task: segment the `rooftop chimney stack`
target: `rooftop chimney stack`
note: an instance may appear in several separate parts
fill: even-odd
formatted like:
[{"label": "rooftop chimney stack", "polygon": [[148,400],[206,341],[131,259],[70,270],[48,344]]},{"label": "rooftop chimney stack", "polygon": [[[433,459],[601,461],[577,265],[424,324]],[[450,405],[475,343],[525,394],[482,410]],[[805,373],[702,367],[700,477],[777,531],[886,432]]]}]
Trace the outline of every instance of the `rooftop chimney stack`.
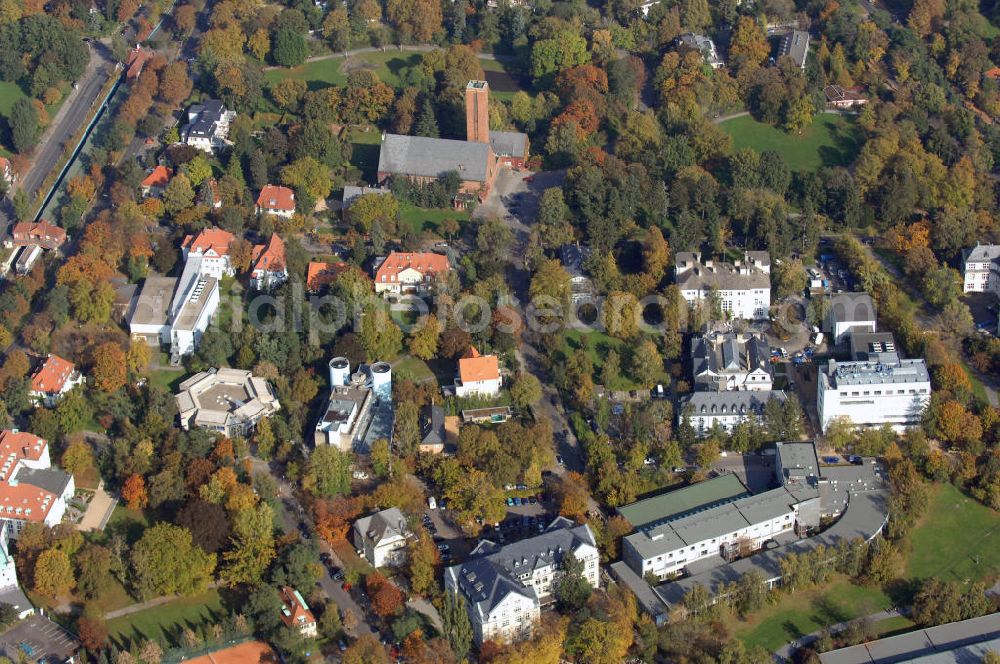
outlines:
[{"label": "rooftop chimney stack", "polygon": [[467,128],[467,142],[489,143],[489,90],[487,81],[472,81],[468,82],[465,93]]}]

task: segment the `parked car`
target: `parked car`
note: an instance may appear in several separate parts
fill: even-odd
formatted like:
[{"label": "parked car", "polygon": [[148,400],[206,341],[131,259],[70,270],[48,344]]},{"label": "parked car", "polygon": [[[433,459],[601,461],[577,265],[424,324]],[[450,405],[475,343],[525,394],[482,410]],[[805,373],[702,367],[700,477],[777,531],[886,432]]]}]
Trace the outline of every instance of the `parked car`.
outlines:
[{"label": "parked car", "polygon": [[521,499],[518,497],[514,497],[513,500],[515,506],[520,506],[521,504]]},{"label": "parked car", "polygon": [[437,504],[434,496],[430,496],[428,499],[428,503],[429,509],[433,510],[437,509]]},{"label": "parked car", "polygon": [[447,552],[450,551],[450,545],[446,544],[439,544],[437,547],[439,551],[443,552]]},{"label": "parked car", "polygon": [[506,500],[506,505],[508,506],[512,506],[513,504],[513,500],[511,497],[507,497]]},{"label": "parked car", "polygon": [[563,457],[561,455],[557,455],[556,458],[557,463],[561,466],[565,465]]}]

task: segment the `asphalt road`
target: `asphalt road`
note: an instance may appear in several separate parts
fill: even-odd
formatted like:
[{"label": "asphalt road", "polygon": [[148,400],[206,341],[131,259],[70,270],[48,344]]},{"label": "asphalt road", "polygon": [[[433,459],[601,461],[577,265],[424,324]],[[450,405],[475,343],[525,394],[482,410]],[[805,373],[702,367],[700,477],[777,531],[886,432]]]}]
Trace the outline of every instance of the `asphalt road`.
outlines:
[{"label": "asphalt road", "polygon": [[91,59],[84,77],[77,81],[79,87],[57,115],[56,122],[43,137],[43,141],[33,154],[31,168],[20,177],[17,188],[25,191],[31,200],[36,194],[46,194],[38,191],[47,176],[56,169],[66,151],[75,147],[68,144],[76,133],[88,120],[88,116],[103,87],[111,76],[116,73],[109,48],[102,43],[94,41],[88,43]]},{"label": "asphalt road", "polygon": [[[298,532],[298,524],[304,520],[312,531],[313,524],[294,494],[291,486],[279,476],[274,473],[263,460],[253,459],[254,472],[269,473],[279,486],[278,514],[283,528],[287,533]],[[368,634],[378,636],[367,623],[365,612],[330,574],[328,569],[324,566],[322,575],[319,580],[320,585],[326,594],[340,609],[343,615],[349,613],[353,614],[355,628],[348,633],[355,638]],[[321,552],[328,553],[337,567],[343,570],[344,566],[334,550],[321,538],[317,538],[317,543]]]},{"label": "asphalt road", "polygon": [[[537,217],[538,201],[544,189],[561,186],[565,176],[565,171],[533,173],[518,172],[503,168],[498,176],[493,189],[485,202],[476,208],[476,218],[496,217],[503,219],[515,237],[507,252],[508,266],[507,283],[520,304],[522,316],[529,299],[528,288],[530,281],[530,273],[524,262],[532,226]],[[567,415],[541,356],[532,342],[533,336],[529,330],[522,336],[522,344],[516,351],[516,356],[521,367],[538,378],[542,386],[542,399],[536,406],[536,416],[552,422],[557,454],[564,461],[548,469],[560,476],[571,470],[581,473],[585,472],[585,459],[578,440],[570,428]],[[595,512],[599,512],[599,505],[591,499],[589,508]],[[532,177],[530,183],[524,179],[528,176]]]}]

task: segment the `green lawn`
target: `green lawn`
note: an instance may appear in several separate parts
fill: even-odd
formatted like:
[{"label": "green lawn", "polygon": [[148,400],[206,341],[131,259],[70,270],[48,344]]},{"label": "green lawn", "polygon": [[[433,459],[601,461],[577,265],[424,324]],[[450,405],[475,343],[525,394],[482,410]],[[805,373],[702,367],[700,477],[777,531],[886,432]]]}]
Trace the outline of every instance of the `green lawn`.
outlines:
[{"label": "green lawn", "polygon": [[111,533],[122,532],[125,536],[127,541],[131,543],[139,539],[144,531],[149,525],[148,520],[141,511],[128,509],[126,506],[119,502],[115,507],[105,529],[105,533]]},{"label": "green lawn", "polygon": [[218,590],[210,590],[204,593],[190,597],[180,598],[164,604],[108,621],[109,638],[122,645],[127,641],[137,643],[147,639],[163,639],[171,646],[180,644],[180,634],[185,627],[192,627],[207,622],[215,624],[220,622],[225,613]]},{"label": "green lawn", "polygon": [[813,171],[823,166],[845,166],[852,163],[860,147],[860,137],[853,120],[843,116],[823,113],[815,117],[811,126],[798,135],[757,121],[748,115],[723,122],[720,126],[733,137],[733,150],[751,148],[758,152],[773,150],[781,154],[792,171]]},{"label": "green lawn", "polygon": [[[363,53],[345,60],[342,56],[307,63],[298,67],[271,69],[265,72],[265,80],[271,85],[286,78],[305,80],[310,90],[315,90],[334,85],[341,86],[345,84],[349,72],[358,68],[367,68],[373,70],[382,81],[397,89],[405,86],[402,77],[407,68],[419,66],[422,61],[423,53],[415,52],[404,52],[390,49],[384,52]],[[480,59],[480,64],[485,72],[509,73],[504,64],[494,60]],[[514,95],[513,91],[493,92],[498,98],[508,100]]]},{"label": "green lawn", "polygon": [[456,219],[460,225],[468,222],[470,216],[468,212],[445,208],[435,209],[420,208],[408,203],[401,203],[399,207],[400,211],[399,220],[400,233],[410,232],[418,236],[425,231],[439,233],[440,224],[446,219]]},{"label": "green lawn", "polygon": [[[892,602],[882,591],[853,584],[843,576],[838,576],[822,589],[812,589],[791,594],[782,594],[779,603],[764,608],[746,622],[737,622],[733,627],[736,636],[748,645],[761,646],[770,652],[793,640],[826,627],[887,608]],[[900,629],[902,625],[893,625],[891,629]]]},{"label": "green lawn", "polygon": [[963,582],[994,576],[1000,571],[1000,514],[966,496],[949,483],[935,486],[934,494],[926,511],[924,520],[911,535],[912,549],[907,560],[905,576],[909,578],[925,578],[934,577],[942,580]]},{"label": "green lawn", "polygon": [[[17,83],[6,81],[0,81],[0,114],[6,123],[13,105],[18,100],[27,96]],[[64,84],[59,87],[63,93],[62,99],[59,102],[45,107],[50,119],[54,119],[65,98],[69,90],[69,84]],[[0,155],[9,156],[12,154],[9,150],[12,146],[8,145],[0,145]]]},{"label": "green lawn", "polygon": [[[569,329],[563,333],[568,343],[570,352],[581,347],[582,339],[586,336],[587,352],[593,362],[595,379],[599,382],[605,358],[609,352],[613,350],[617,352],[621,360],[622,372],[622,384],[614,387],[619,390],[633,390],[641,387],[628,379],[627,375],[631,352],[634,344],[612,337],[597,330],[589,330]],[[661,375],[659,381],[665,385],[669,385],[670,381],[669,375],[665,370]]]}]

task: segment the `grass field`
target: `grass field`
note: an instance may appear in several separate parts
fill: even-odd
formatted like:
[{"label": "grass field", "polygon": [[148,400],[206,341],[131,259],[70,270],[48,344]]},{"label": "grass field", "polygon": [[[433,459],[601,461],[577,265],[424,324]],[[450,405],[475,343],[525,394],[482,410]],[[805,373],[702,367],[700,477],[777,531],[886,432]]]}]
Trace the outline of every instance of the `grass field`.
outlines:
[{"label": "grass field", "polygon": [[911,535],[911,551],[907,559],[905,574],[906,578],[925,578],[934,577],[942,580],[963,582],[995,576],[1000,570],[1000,514],[966,496],[949,483],[934,487],[934,494],[926,511],[924,520]]},{"label": "grass field", "polygon": [[434,209],[420,208],[408,203],[400,203],[400,210],[399,225],[401,234],[409,231],[418,236],[425,231],[439,232],[439,226],[446,219],[456,219],[460,225],[468,222],[470,216],[468,212],[449,209]]},{"label": "grass field", "polygon": [[[309,90],[316,90],[335,85],[340,87],[346,83],[348,73],[359,68],[367,68],[375,72],[380,80],[397,89],[404,86],[403,78],[406,69],[420,65],[424,53],[389,50],[383,52],[373,52],[360,54],[346,59],[342,56],[310,62],[298,67],[271,69],[265,72],[265,79],[270,85],[287,78],[305,80]],[[480,63],[489,78],[493,78],[499,87],[494,94],[500,99],[510,99],[519,85],[518,78],[501,76],[509,73],[503,64],[494,60],[480,59]]]},{"label": "grass field", "polygon": [[111,620],[107,624],[110,638],[121,645],[128,641],[137,643],[147,639],[157,639],[161,638],[171,645],[180,645],[180,633],[186,627],[193,627],[207,622],[218,623],[225,614],[218,590],[210,590],[204,593],[190,597],[180,598],[164,604],[140,611],[136,613]]},{"label": "grass field", "polygon": [[823,166],[845,166],[852,163],[860,147],[860,137],[853,121],[843,116],[823,113],[815,117],[811,126],[800,135],[788,132],[757,121],[748,115],[723,122],[720,126],[733,137],[733,150],[751,148],[758,152],[773,150],[781,154],[792,171],[813,171]]},{"label": "grass field", "polygon": [[[879,590],[866,588],[853,584],[846,577],[838,576],[823,588],[782,595],[778,604],[765,607],[749,621],[733,624],[734,634],[748,645],[762,646],[770,652],[788,642],[828,626],[849,620],[860,615],[866,615],[886,608],[891,605],[891,599]],[[892,629],[899,629],[906,625],[892,625]]]},{"label": "grass field", "polygon": [[[13,105],[18,99],[27,97],[21,87],[14,82],[0,81],[0,115],[3,119],[3,125],[6,127],[10,112]],[[46,110],[50,119],[54,119],[65,98],[65,95],[60,101],[52,105],[46,106]],[[4,144],[0,144],[0,155],[10,157],[12,146]],[[63,93],[66,94],[69,88],[69,84],[63,84],[61,87]]]}]

